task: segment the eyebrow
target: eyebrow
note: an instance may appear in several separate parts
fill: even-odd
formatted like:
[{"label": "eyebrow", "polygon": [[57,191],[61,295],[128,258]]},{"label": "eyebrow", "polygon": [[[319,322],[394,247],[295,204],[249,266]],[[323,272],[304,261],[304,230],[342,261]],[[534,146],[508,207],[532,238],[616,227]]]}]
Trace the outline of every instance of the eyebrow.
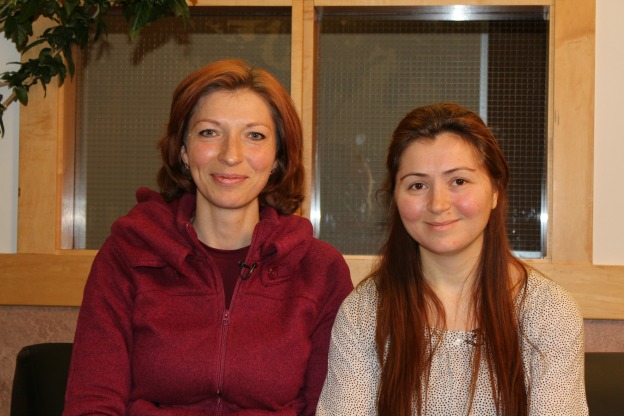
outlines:
[{"label": "eyebrow", "polygon": [[[257,122],[255,121],[245,124],[246,129],[247,128],[256,127],[258,126],[263,127],[270,129],[271,129],[272,126],[260,121]],[[220,126],[224,123],[222,123],[217,120],[209,118],[203,118],[196,120],[196,122],[192,125],[196,125],[202,122],[206,122],[214,124],[218,126]]]},{"label": "eyebrow", "polygon": [[[458,167],[443,172],[443,175],[450,175],[455,173],[459,171],[464,171],[475,172],[477,169],[465,167]],[[429,175],[424,173],[416,172],[411,172],[406,174],[399,178],[400,182],[401,181],[408,177],[413,176],[425,178],[431,176]]]}]

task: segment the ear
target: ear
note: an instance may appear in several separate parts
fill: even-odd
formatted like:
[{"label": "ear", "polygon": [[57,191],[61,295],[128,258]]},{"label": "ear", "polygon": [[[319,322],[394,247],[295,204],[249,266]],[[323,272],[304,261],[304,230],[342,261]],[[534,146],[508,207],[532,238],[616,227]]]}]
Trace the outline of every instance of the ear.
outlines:
[{"label": "ear", "polygon": [[492,198],[492,210],[496,208],[497,207],[498,199],[499,192],[496,189],[493,193]]},{"label": "ear", "polygon": [[185,165],[187,165],[189,164],[188,160],[188,156],[187,151],[185,145],[182,145],[181,149],[180,150],[180,155],[181,159]]}]

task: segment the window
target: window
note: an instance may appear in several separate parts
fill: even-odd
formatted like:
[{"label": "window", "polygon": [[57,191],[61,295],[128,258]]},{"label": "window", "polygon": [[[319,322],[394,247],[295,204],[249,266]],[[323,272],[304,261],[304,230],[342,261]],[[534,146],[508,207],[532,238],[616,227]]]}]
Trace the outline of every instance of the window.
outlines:
[{"label": "window", "polygon": [[101,41],[91,47],[83,56],[78,72],[76,126],[77,143],[74,216],[74,248],[98,249],[108,235],[113,221],[128,211],[135,203],[135,191],[140,185],[157,189],[155,178],[161,162],[157,146],[158,139],[163,136],[168,118],[171,96],[178,83],[189,73],[214,60],[229,58],[240,58],[271,71],[282,83],[286,89],[290,89],[291,47],[291,23],[290,8],[276,7],[259,8],[193,7],[191,20],[186,29],[180,19],[169,18],[151,25],[142,32],[137,42],[129,42],[125,20],[121,15],[110,17],[106,42]]},{"label": "window", "polygon": [[317,235],[346,254],[376,254],[383,237],[387,215],[382,201],[377,201],[376,192],[385,181],[385,153],[392,131],[402,117],[415,106],[445,101],[456,102],[478,112],[495,133],[511,167],[509,198],[508,232],[513,249],[522,257],[541,258],[546,256],[548,115],[549,11],[547,7],[438,6],[405,8],[322,8],[318,16],[319,37],[317,74],[316,163],[314,197],[311,209]]}]

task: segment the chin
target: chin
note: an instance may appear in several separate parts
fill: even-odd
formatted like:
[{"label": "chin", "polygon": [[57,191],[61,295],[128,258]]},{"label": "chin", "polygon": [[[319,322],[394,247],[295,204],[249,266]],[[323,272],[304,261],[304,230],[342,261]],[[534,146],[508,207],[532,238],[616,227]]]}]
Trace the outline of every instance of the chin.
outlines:
[{"label": "chin", "polygon": [[464,251],[467,247],[450,246],[434,245],[421,245],[421,249],[422,249],[435,255],[442,256],[448,256],[452,255],[459,254]]}]

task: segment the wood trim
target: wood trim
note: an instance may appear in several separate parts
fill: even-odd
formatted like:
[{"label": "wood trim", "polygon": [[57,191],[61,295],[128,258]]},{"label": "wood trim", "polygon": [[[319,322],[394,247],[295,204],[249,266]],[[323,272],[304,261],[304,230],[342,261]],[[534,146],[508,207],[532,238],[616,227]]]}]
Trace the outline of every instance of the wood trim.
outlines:
[{"label": "wood trim", "polygon": [[8,254],[0,255],[0,305],[72,306],[79,306],[82,300],[82,292],[96,251],[83,251],[64,252],[60,254]]},{"label": "wood trim", "polygon": [[[293,0],[291,12],[292,14],[291,45],[291,96],[297,108],[298,113],[303,121],[304,91],[304,75],[303,75],[305,47],[304,16],[304,9],[303,0]],[[304,200],[306,201],[310,199],[309,187],[304,183]],[[305,216],[305,207],[302,206],[297,213]],[[307,166],[305,159],[307,152],[305,148],[303,149],[304,165]],[[309,171],[306,171],[305,181],[308,180]]]},{"label": "wood trim", "polygon": [[300,116],[302,115],[303,101],[303,76],[304,54],[304,38],[305,36],[303,28],[303,0],[293,0],[292,7],[291,52],[291,89],[290,93],[294,103]]},{"label": "wood trim", "polygon": [[[96,251],[67,251],[56,254],[38,254],[0,255],[0,305],[74,306],[80,306],[83,289]],[[539,262],[528,262],[534,267],[568,290],[578,302],[585,319],[611,319],[624,320],[624,266],[601,266],[570,264],[554,264]],[[354,284],[359,283],[367,274],[376,258],[368,256],[345,256],[351,272]]]},{"label": "wood trim", "polygon": [[554,98],[553,154],[552,215],[552,244],[551,259],[553,263],[582,263],[591,264],[593,252],[593,158],[595,62],[595,0],[556,0],[554,8]]},{"label": "wood trim", "polygon": [[[550,260],[552,257],[552,251],[553,243],[552,239],[553,219],[553,212],[552,201],[554,201],[553,192],[553,151],[554,131],[553,127],[554,111],[554,82],[551,81],[554,80],[554,52],[549,53],[549,59],[548,63],[549,67],[548,76],[549,81],[548,86],[548,121],[547,132],[548,136],[546,157],[547,161],[546,173],[547,189],[546,201],[547,207],[548,220],[546,228],[546,258]],[[549,45],[550,51],[555,51],[555,46],[554,25],[551,18],[549,29]],[[552,18],[552,7],[551,10],[550,8]]]},{"label": "wood trim", "polygon": [[302,208],[302,215],[311,219],[312,211],[312,202],[314,185],[315,160],[314,156],[315,142],[315,84],[315,73],[316,51],[317,38],[315,24],[315,18],[316,14],[313,2],[309,1],[303,1],[303,17],[302,21],[303,29],[303,58],[302,77],[303,81],[302,122],[304,138],[304,164],[306,169],[305,186],[305,199]]},{"label": "wood trim", "polygon": [[277,6],[286,7],[290,7],[295,0],[191,0],[186,2],[191,6],[217,6],[256,7],[260,6],[265,7],[272,7]]},{"label": "wood trim", "polygon": [[[540,271],[552,280],[564,287],[572,294],[579,304],[583,315],[585,319],[611,319],[624,320],[624,266],[602,266],[571,264],[552,264],[538,261],[534,262],[528,261],[531,266]],[[345,256],[350,269],[354,284],[359,283],[368,273],[376,258],[367,256]]]},{"label": "wood trim", "polygon": [[[60,216],[55,246],[64,249],[72,249],[74,237],[75,180],[74,180],[76,161],[75,153],[76,149],[75,144],[76,133],[75,128],[76,100],[76,85],[73,79],[65,80],[65,86],[59,92],[59,109],[64,110],[59,112],[58,146],[57,192],[57,199],[56,206]],[[74,48],[74,57],[79,53]]]},{"label": "wood trim", "polygon": [[[53,253],[56,247],[57,201],[57,180],[59,117],[59,89],[55,81],[46,86],[46,92],[37,84],[29,90],[29,104],[21,108],[20,127],[18,213],[18,234],[17,249],[18,253]],[[33,32],[37,34],[42,33],[48,25],[48,20],[40,19],[33,23]],[[22,56],[23,62],[38,55],[41,47],[35,47]]]},{"label": "wood trim", "polygon": [[495,1],[491,0],[314,0],[314,5],[319,7],[326,6],[330,7],[345,6],[351,7],[368,6],[386,7],[407,6],[429,6],[464,5],[493,5],[508,6],[541,5],[551,5],[553,0],[499,0]]}]

